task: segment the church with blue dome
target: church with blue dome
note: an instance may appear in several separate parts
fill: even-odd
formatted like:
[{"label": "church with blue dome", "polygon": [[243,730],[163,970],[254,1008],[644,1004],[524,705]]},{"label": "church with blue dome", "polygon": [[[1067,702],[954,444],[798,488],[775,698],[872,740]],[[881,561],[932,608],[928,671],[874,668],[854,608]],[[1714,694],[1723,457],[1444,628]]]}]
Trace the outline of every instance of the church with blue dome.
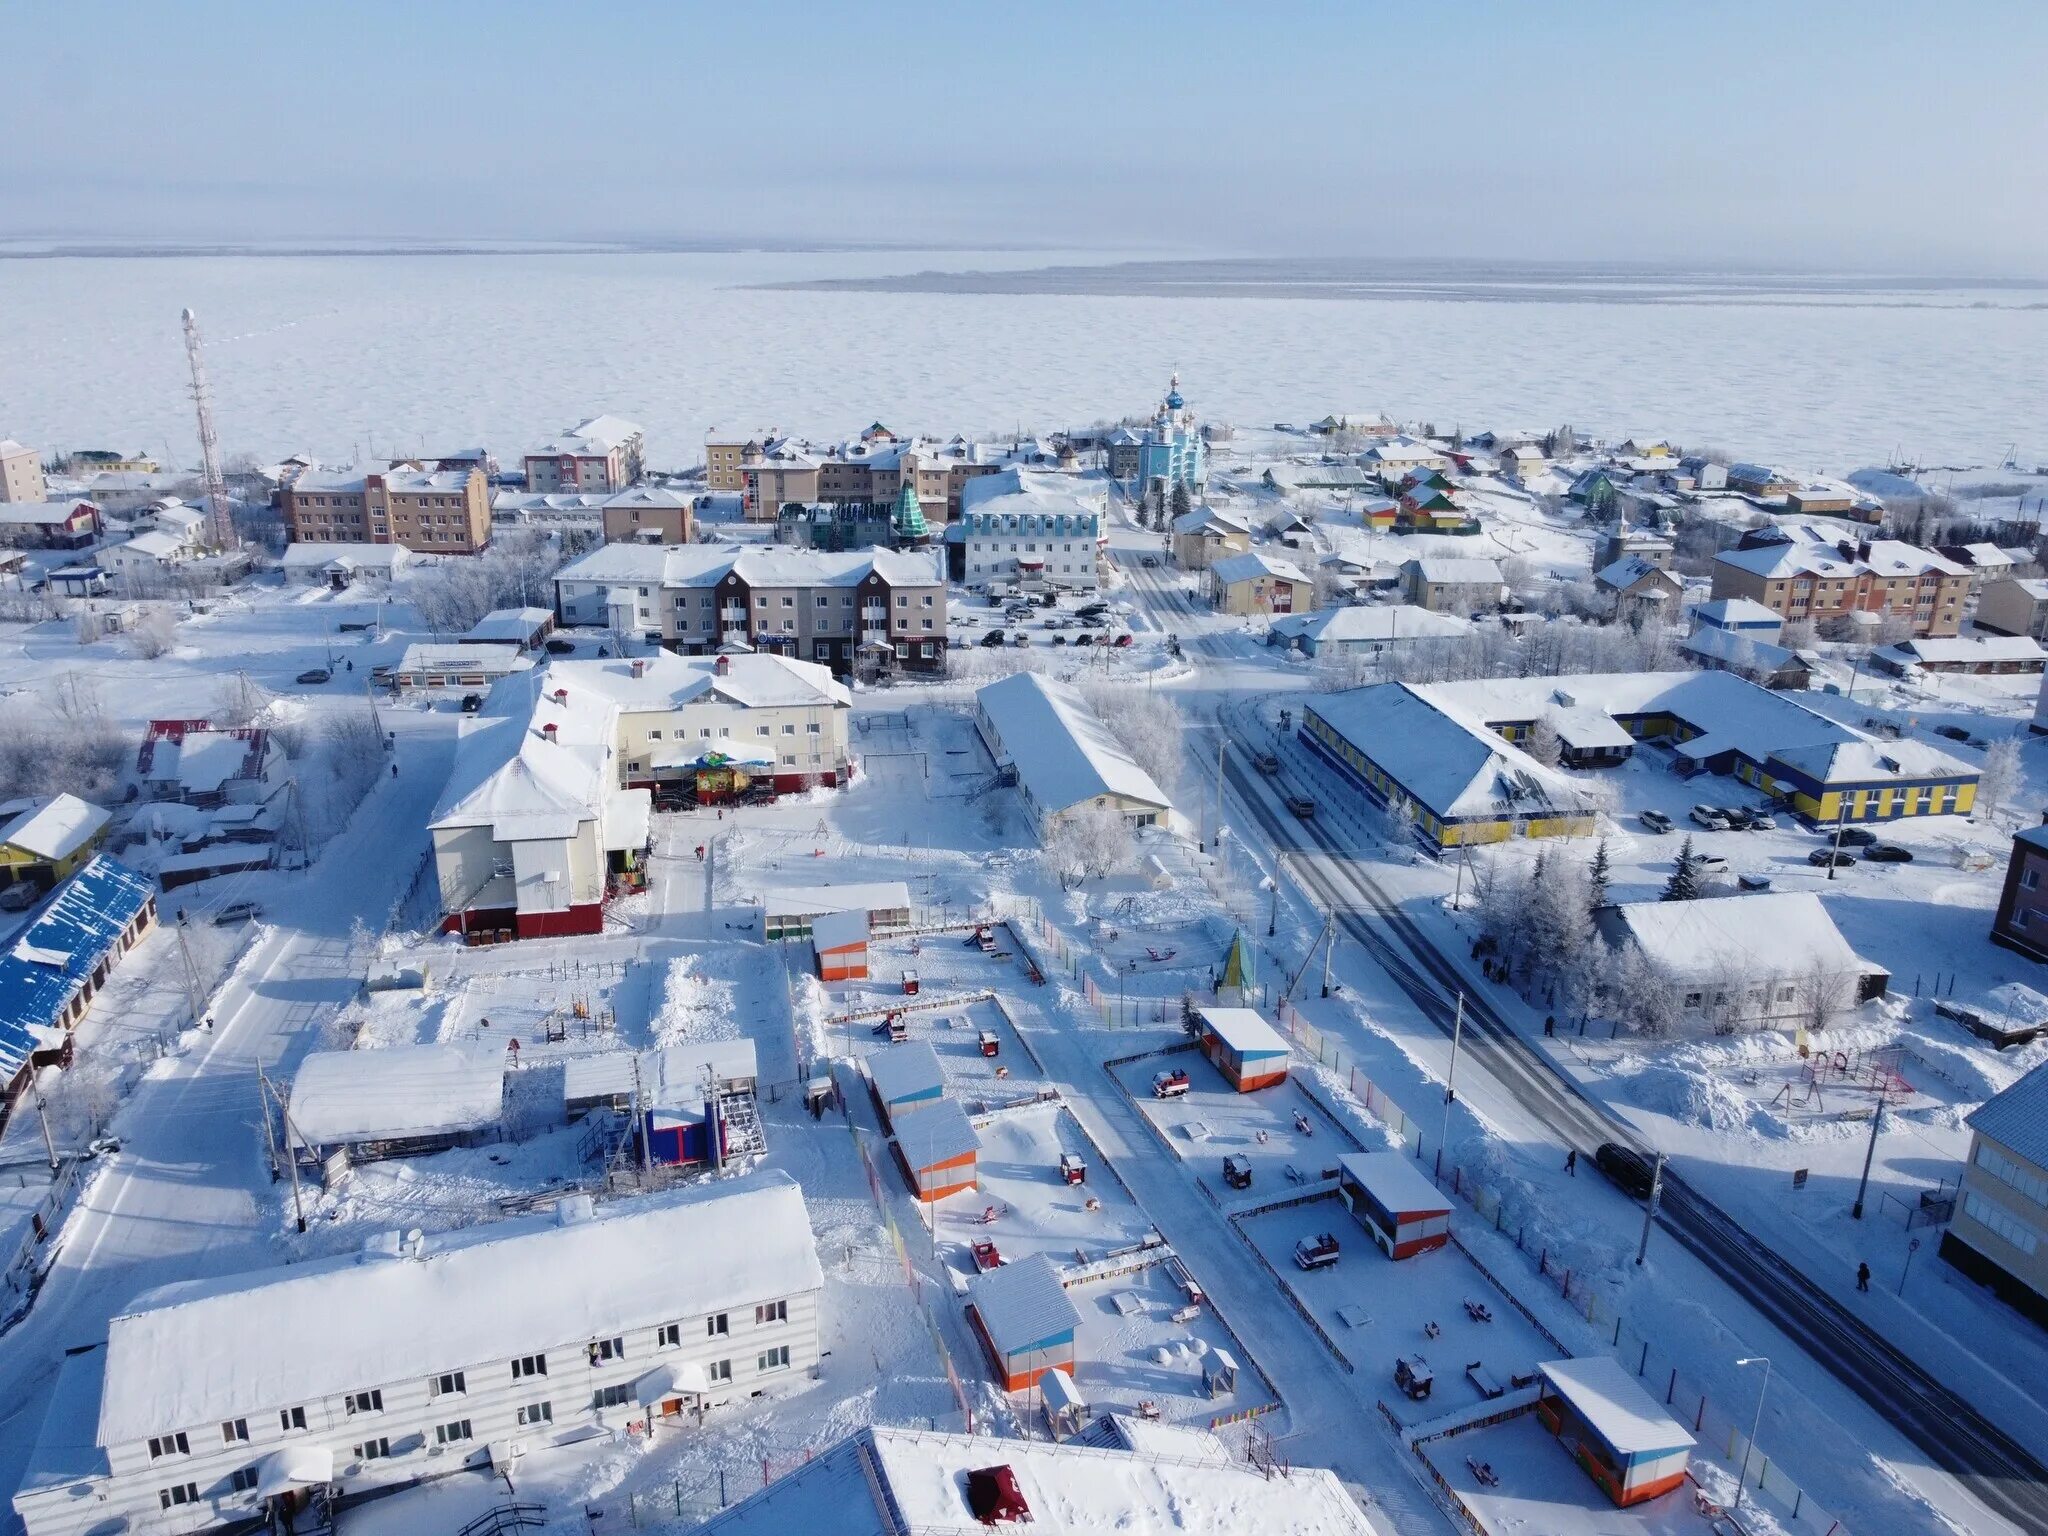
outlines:
[{"label": "church with blue dome", "polygon": [[1163,482],[1168,487],[1175,483],[1185,484],[1193,496],[1198,497],[1207,489],[1208,463],[1206,444],[1180,391],[1177,371],[1170,380],[1169,391],[1144,431],[1139,448],[1139,488],[1142,493]]}]

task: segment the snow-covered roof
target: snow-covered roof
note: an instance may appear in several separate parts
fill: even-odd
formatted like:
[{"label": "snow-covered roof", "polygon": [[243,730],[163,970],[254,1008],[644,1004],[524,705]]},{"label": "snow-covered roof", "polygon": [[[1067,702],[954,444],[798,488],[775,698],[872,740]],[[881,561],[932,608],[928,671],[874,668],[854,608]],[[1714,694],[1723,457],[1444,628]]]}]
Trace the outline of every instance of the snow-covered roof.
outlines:
[{"label": "snow-covered roof", "polygon": [[1846,552],[1835,545],[1797,538],[1724,552],[1716,557],[1718,562],[1768,579],[1795,576],[1844,579],[1866,572],[1881,577],[1915,576],[1927,572],[1962,575],[1968,568],[1934,552],[1895,540],[1870,541],[1867,551],[1852,545]]},{"label": "snow-covered roof", "polygon": [[268,732],[262,727],[210,728],[186,729],[177,735],[146,738],[138,754],[138,771],[147,781],[175,783],[185,794],[215,794],[231,781],[261,779],[270,748]]},{"label": "snow-covered roof", "polygon": [[1080,1317],[1048,1257],[1041,1252],[983,1273],[969,1283],[968,1299],[992,1345],[1003,1354],[1023,1350],[1063,1335],[1070,1335],[1079,1327]]},{"label": "snow-covered roof", "polygon": [[[414,1380],[439,1369],[476,1366],[764,1300],[817,1291],[823,1280],[801,1191],[783,1174],[767,1174],[690,1193],[652,1195],[605,1206],[577,1221],[548,1216],[508,1220],[425,1238],[418,1256],[347,1256],[175,1284],[143,1295],[108,1325],[107,1377],[121,1386],[102,1403],[98,1442],[108,1446],[142,1441],[169,1426],[199,1426],[373,1386]],[[678,1263],[678,1255],[717,1255],[718,1262]]]},{"label": "snow-covered roof", "polygon": [[728,575],[737,575],[751,587],[854,587],[874,573],[894,586],[944,586],[939,552],[928,550],[895,551],[879,548],[843,551],[709,544],[662,546],[626,541],[603,545],[557,572],[556,583],[661,585],[666,588],[713,588]]},{"label": "snow-covered roof", "polygon": [[1256,1010],[1244,1007],[1203,1007],[1197,1011],[1201,1023],[1228,1047],[1245,1055],[1287,1054],[1290,1048],[1286,1039]]},{"label": "snow-covered roof", "polygon": [[188,552],[190,546],[185,539],[164,531],[150,530],[134,535],[123,543],[103,552],[110,557],[131,554],[161,561],[175,558]]},{"label": "snow-covered roof", "polygon": [[664,485],[638,484],[607,496],[597,498],[602,507],[647,508],[671,510],[694,508],[696,497]]},{"label": "snow-covered roof", "polygon": [[81,510],[97,510],[93,503],[80,497],[68,500],[36,502],[21,501],[9,502],[0,501],[0,525],[23,525],[48,526],[66,523]]},{"label": "snow-covered roof", "polygon": [[1051,516],[1086,520],[1099,517],[1106,505],[1106,493],[1097,488],[1101,483],[1074,475],[1015,466],[969,480],[960,491],[962,522],[974,517]]},{"label": "snow-covered roof", "polygon": [[1172,523],[1173,532],[1184,534],[1191,534],[1210,529],[1241,533],[1249,536],[1252,530],[1249,520],[1234,511],[1206,505],[1196,507],[1174,519]]},{"label": "snow-covered roof", "polygon": [[772,889],[762,893],[761,904],[767,917],[782,919],[812,917],[825,913],[848,911],[873,912],[908,910],[912,903],[907,882],[894,881]]},{"label": "snow-covered roof", "polygon": [[291,1085],[288,1129],[296,1142],[317,1147],[369,1141],[452,1134],[495,1126],[502,1116],[505,1063],[503,1049],[437,1044],[309,1053],[304,1059]]},{"label": "snow-covered roof", "polygon": [[1430,444],[1403,437],[1375,445],[1361,456],[1364,460],[1377,464],[1412,464],[1441,459],[1444,455],[1441,450]]},{"label": "snow-covered roof", "polygon": [[1313,580],[1290,562],[1256,551],[1250,551],[1216,560],[1209,568],[1216,582],[1225,586],[1264,578],[1310,585]]},{"label": "snow-covered roof", "polygon": [[1078,691],[1066,684],[1023,671],[977,690],[977,705],[998,732],[1003,750],[1033,800],[1048,813],[1057,813],[1102,795],[1117,795],[1164,810],[1171,808],[1167,795],[1116,739]]},{"label": "snow-covered roof", "polygon": [[1499,563],[1489,559],[1468,557],[1423,557],[1404,562],[1404,569],[1414,568],[1422,580],[1433,585],[1498,585],[1504,581]]},{"label": "snow-covered roof", "polygon": [[1648,577],[1655,577],[1675,588],[1678,584],[1675,579],[1653,562],[1637,554],[1626,554],[1595,572],[1596,583],[1618,591],[1624,591]]},{"label": "snow-covered roof", "polygon": [[1585,809],[1585,796],[1566,775],[1543,764],[1461,712],[1446,710],[1412,685],[1395,683],[1370,686],[1315,698],[1306,707],[1375,762],[1414,799],[1441,819],[1576,813]]},{"label": "snow-covered roof", "polygon": [[1688,1449],[1696,1443],[1694,1437],[1647,1392],[1638,1379],[1611,1357],[1598,1354],[1542,1363],[1538,1367],[1550,1385],[1621,1456],[1640,1456]]},{"label": "snow-covered roof", "polygon": [[281,564],[287,570],[323,569],[339,560],[347,559],[357,565],[387,569],[408,560],[411,554],[403,545],[345,541],[328,543],[295,542],[287,546],[281,558]]},{"label": "snow-covered roof", "polygon": [[831,1531],[836,1536],[961,1536],[983,1530],[965,1499],[968,1472],[999,1464],[1009,1468],[1032,1515],[1029,1530],[1040,1536],[1096,1536],[1105,1532],[1174,1532],[1178,1536],[1369,1536],[1373,1529],[1332,1471],[1295,1466],[1268,1474],[1235,1461],[1211,1432],[1106,1418],[1066,1443],[875,1427],[830,1448],[711,1520],[701,1536],[783,1536],[792,1531]]},{"label": "snow-covered roof", "polygon": [[1447,638],[1471,633],[1472,627],[1468,620],[1407,604],[1345,605],[1303,614],[1280,615],[1273,620],[1269,630],[1284,636],[1307,638],[1319,644],[1365,643]]},{"label": "snow-covered roof", "polygon": [[563,1058],[565,1102],[576,1102],[632,1093],[636,1082],[635,1067],[638,1063],[637,1083],[646,1101],[655,1104],[703,1095],[707,1070],[721,1082],[758,1078],[758,1056],[755,1042],[744,1037],[723,1040],[688,1042],[637,1053],[625,1049],[573,1054]]},{"label": "snow-covered roof", "polygon": [[394,674],[414,674],[446,672],[503,676],[512,672],[530,669],[534,663],[517,644],[493,643],[443,643],[417,642],[409,645],[392,669]]},{"label": "snow-covered roof", "polygon": [[1878,653],[1901,664],[1929,663],[1980,664],[2041,661],[2048,653],[2031,637],[1981,634],[1965,637],[1908,639],[1884,648]]},{"label": "snow-covered roof", "polygon": [[637,424],[611,414],[600,414],[569,428],[564,435],[587,440],[607,446],[622,446],[635,438],[644,436],[644,429]]},{"label": "snow-covered roof", "polygon": [[813,948],[819,954],[865,946],[869,936],[869,917],[866,909],[820,913],[810,923]]},{"label": "snow-covered roof", "polygon": [[18,848],[42,860],[59,861],[73,854],[106,826],[112,813],[68,793],[59,793],[32,809],[23,812],[0,827],[0,844]]},{"label": "snow-covered roof", "polygon": [[11,1077],[43,1043],[37,1033],[52,1026],[83,978],[89,974],[154,894],[153,882],[105,855],[98,855],[64,883],[10,947],[0,952],[0,1081]]},{"label": "snow-covered roof", "polygon": [[1343,1154],[1338,1159],[1339,1167],[1389,1211],[1398,1214],[1420,1214],[1449,1213],[1453,1204],[1421,1170],[1417,1162],[1401,1151]]},{"label": "snow-covered roof", "polygon": [[1738,597],[1715,599],[1698,604],[1694,611],[1699,618],[1708,624],[1723,628],[1769,627],[1774,629],[1783,627],[1783,616],[1755,599]]},{"label": "snow-covered roof", "polygon": [[955,1101],[943,1100],[927,1110],[903,1117],[894,1126],[895,1139],[906,1163],[913,1170],[930,1168],[980,1151],[979,1138],[964,1109]]},{"label": "snow-covered roof", "polygon": [[1680,901],[1641,901],[1601,908],[1595,920],[1610,942],[1631,941],[1656,969],[1674,981],[1710,980],[1747,975],[1763,978],[1797,976],[1817,972],[1831,976],[1881,974],[1881,969],[1857,954],[1838,930],[1819,895],[1806,891],[1758,893]]},{"label": "snow-covered roof", "polygon": [[1822,784],[1878,784],[1892,780],[1965,779],[1974,781],[1980,774],[1980,768],[1928,743],[1909,738],[1878,740],[1860,738],[1775,751],[1771,756]]},{"label": "snow-covered roof", "polygon": [[910,1041],[871,1053],[864,1058],[864,1064],[875,1094],[886,1106],[923,1095],[928,1097],[935,1088],[943,1093],[944,1077],[936,1052],[927,1042]]},{"label": "snow-covered roof", "polygon": [[1708,626],[1699,628],[1679,642],[1679,648],[1687,653],[1741,669],[1773,672],[1801,661],[1795,651],[1760,637],[1757,633]]},{"label": "snow-covered roof", "polygon": [[552,609],[538,607],[497,609],[487,614],[469,629],[465,637],[464,651],[476,649],[478,645],[495,642],[521,646],[537,631],[547,626],[554,617]]},{"label": "snow-covered roof", "polygon": [[2038,1167],[2048,1167],[2048,1063],[2034,1068],[2016,1082],[1982,1104],[1966,1117],[1966,1123],[1980,1135],[1996,1142]]}]

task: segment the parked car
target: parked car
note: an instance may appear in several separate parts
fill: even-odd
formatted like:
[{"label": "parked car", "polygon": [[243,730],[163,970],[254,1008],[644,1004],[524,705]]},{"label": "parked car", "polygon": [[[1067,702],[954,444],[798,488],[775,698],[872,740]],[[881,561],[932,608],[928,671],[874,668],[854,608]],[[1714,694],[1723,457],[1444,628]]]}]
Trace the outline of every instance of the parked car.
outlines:
[{"label": "parked car", "polygon": [[1865,847],[1873,845],[1879,841],[1877,834],[1866,828],[1846,826],[1839,829],[1838,833],[1828,834],[1830,843],[1838,842],[1843,847]]},{"label": "parked car", "polygon": [[575,641],[558,636],[547,639],[545,643],[545,648],[548,653],[555,655],[565,655],[572,654],[575,649]]},{"label": "parked car", "polygon": [[1761,872],[1746,872],[1738,875],[1738,883],[1741,889],[1752,892],[1769,891],[1772,886],[1771,876]]},{"label": "parked car", "polygon": [[1729,870],[1729,864],[1726,858],[1720,855],[1711,853],[1695,853],[1692,861],[1696,873],[1700,875],[1725,875]]},{"label": "parked car", "polygon": [[1637,1199],[1646,1199],[1650,1194],[1654,1177],[1650,1163],[1634,1150],[1618,1143],[1611,1142],[1600,1145],[1595,1154],[1595,1165],[1620,1189]]},{"label": "parked car", "polygon": [[1083,632],[1075,638],[1073,643],[1077,646],[1091,646],[1095,644],[1095,638],[1091,633]]},{"label": "parked car", "polygon": [[1027,647],[1031,642],[1027,631],[1020,629],[1012,637],[1010,643],[1013,648]]},{"label": "parked car", "polygon": [[1664,813],[1652,809],[1640,812],[1639,821],[1645,829],[1655,834],[1669,834],[1673,829],[1674,823],[1670,817]]},{"label": "parked car", "polygon": [[30,881],[23,880],[13,882],[0,891],[0,911],[16,912],[25,910],[39,899],[39,889]]},{"label": "parked car", "polygon": [[1000,647],[1006,644],[1005,632],[1000,629],[994,629],[982,637],[979,643],[983,648]]},{"label": "parked car", "polygon": [[1056,646],[1064,646],[1068,644],[1068,639],[1064,634],[1056,633],[1052,635],[1049,644]]},{"label": "parked car", "polygon": [[331,671],[325,668],[315,668],[304,671],[297,675],[295,681],[301,685],[320,685],[328,683],[332,677]]},{"label": "parked car", "polygon": [[1299,819],[1313,819],[1316,814],[1316,804],[1312,797],[1297,795],[1290,795],[1285,798],[1286,806],[1290,813]]},{"label": "parked car", "polygon": [[1276,755],[1269,752],[1261,752],[1254,755],[1253,762],[1257,771],[1263,775],[1272,776],[1280,772],[1280,763]]},{"label": "parked car", "polygon": [[1766,811],[1752,810],[1747,813],[1747,830],[1775,830],[1778,824],[1774,816]]},{"label": "parked car", "polygon": [[1868,861],[1882,863],[1910,863],[1914,859],[1911,851],[1899,845],[1886,843],[1878,843],[1869,847],[1863,856]]},{"label": "parked car", "polygon": [[460,706],[461,712],[468,713],[476,713],[482,708],[484,701],[484,695],[473,692],[463,695]]},{"label": "parked car", "polygon": [[212,920],[216,926],[225,926],[253,920],[261,916],[262,907],[253,901],[238,901],[227,904],[216,911]]},{"label": "parked car", "polygon": [[1724,812],[1718,808],[1707,804],[1695,804],[1690,808],[1689,816],[1692,821],[1703,828],[1711,830],[1729,830],[1729,822]]},{"label": "parked car", "polygon": [[1223,1179],[1230,1188],[1242,1190],[1250,1187],[1252,1183],[1252,1168],[1248,1159],[1240,1155],[1233,1154],[1225,1157],[1223,1164]]},{"label": "parked car", "polygon": [[1132,634],[1125,632],[1117,635],[1112,644],[1117,648],[1128,648],[1133,644],[1134,638]]},{"label": "parked car", "polygon": [[1857,861],[1856,856],[1845,851],[1838,851],[1831,847],[1821,847],[1810,852],[1807,861],[1810,865],[1822,868],[1833,867],[1844,868],[1853,866]]},{"label": "parked car", "polygon": [[1150,1086],[1155,1097],[1162,1099],[1185,1096],[1190,1091],[1191,1079],[1185,1069],[1174,1069],[1155,1073]]},{"label": "parked car", "polygon": [[1934,734],[1953,741],[1962,742],[1968,742],[1970,734],[1966,729],[1953,725],[1935,726]]}]

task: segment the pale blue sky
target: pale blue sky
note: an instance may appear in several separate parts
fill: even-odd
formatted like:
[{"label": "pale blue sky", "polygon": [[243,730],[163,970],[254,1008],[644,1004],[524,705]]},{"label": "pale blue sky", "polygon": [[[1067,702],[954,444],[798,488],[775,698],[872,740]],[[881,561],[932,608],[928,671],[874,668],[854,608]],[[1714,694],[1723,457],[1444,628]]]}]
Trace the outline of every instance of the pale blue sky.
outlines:
[{"label": "pale blue sky", "polygon": [[0,8],[0,47],[11,67],[0,101],[0,233],[198,239],[735,237],[1369,255],[1697,259],[2039,273],[2048,247],[2048,3],[1966,0],[1945,4],[1476,0],[1374,4],[725,4],[408,0],[16,0]]}]

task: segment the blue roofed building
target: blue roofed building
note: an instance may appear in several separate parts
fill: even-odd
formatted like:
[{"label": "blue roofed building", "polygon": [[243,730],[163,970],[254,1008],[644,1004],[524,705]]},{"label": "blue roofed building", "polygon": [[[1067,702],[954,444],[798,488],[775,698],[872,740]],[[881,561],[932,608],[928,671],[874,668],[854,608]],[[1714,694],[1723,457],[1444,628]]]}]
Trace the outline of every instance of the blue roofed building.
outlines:
[{"label": "blue roofed building", "polygon": [[156,921],[156,889],[150,880],[109,857],[98,856],[72,876],[0,956],[0,1077],[9,1099],[23,1086],[32,1067],[63,1063],[69,1058],[70,1036],[114,966]]},{"label": "blue roofed building", "polygon": [[1208,458],[1206,444],[1180,392],[1177,373],[1172,376],[1168,393],[1143,433],[1138,454],[1138,480],[1141,493],[1161,481],[1169,488],[1176,483],[1186,485],[1192,495],[1200,495],[1208,484]]}]

